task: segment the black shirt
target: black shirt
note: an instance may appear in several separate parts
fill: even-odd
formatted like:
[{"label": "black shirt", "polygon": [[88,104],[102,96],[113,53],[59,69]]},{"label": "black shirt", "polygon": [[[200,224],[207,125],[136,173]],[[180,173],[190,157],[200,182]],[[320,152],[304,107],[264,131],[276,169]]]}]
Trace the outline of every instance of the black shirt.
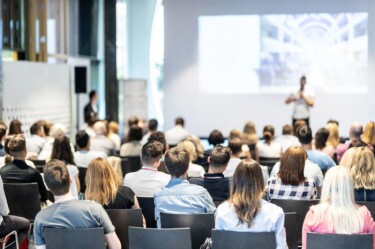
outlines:
[{"label": "black shirt", "polygon": [[134,203],[134,197],[135,195],[133,191],[129,188],[125,186],[121,186],[118,190],[117,194],[114,201],[103,207],[106,209],[130,209],[133,207]]},{"label": "black shirt", "polygon": [[41,174],[35,169],[26,164],[26,162],[21,160],[13,160],[13,162],[6,165],[0,169],[0,174],[2,178],[4,183],[31,183],[35,182],[38,184],[40,199],[44,203],[48,197],[48,192],[44,184]]},{"label": "black shirt", "polygon": [[230,195],[230,178],[225,178],[223,174],[206,174],[205,173],[204,178],[192,178],[188,181],[192,184],[200,185],[201,186],[205,188],[209,193],[215,202],[216,201],[223,201],[228,199]]}]

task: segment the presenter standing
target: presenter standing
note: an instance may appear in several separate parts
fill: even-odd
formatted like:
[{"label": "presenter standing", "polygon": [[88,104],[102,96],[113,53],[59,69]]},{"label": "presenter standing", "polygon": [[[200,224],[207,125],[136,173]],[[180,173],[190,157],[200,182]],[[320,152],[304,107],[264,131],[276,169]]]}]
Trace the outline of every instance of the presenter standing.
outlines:
[{"label": "presenter standing", "polygon": [[92,90],[89,94],[90,102],[85,106],[84,111],[84,118],[86,123],[89,124],[95,120],[99,119],[98,118],[98,106],[97,104],[98,98],[97,94],[95,90]]},{"label": "presenter standing", "polygon": [[286,104],[293,102],[295,103],[293,114],[293,126],[296,121],[300,120],[304,120],[309,127],[310,110],[309,109],[314,106],[314,102],[315,94],[313,89],[307,86],[306,85],[306,77],[302,76],[300,80],[300,87],[299,91],[296,92],[291,94],[285,101]]}]

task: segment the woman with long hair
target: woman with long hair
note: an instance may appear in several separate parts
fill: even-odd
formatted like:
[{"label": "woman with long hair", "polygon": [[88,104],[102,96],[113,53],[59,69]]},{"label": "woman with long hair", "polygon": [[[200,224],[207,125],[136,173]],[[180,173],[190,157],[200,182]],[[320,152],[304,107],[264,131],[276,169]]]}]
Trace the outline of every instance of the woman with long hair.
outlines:
[{"label": "woman with long hair", "polygon": [[355,203],[353,188],[353,179],[345,167],[340,166],[336,166],[328,170],[324,180],[320,204],[311,207],[305,218],[302,231],[302,245],[304,249],[306,248],[306,241],[307,233],[338,234],[352,234],[375,233],[375,225],[371,214],[366,206],[360,206]]},{"label": "woman with long hair", "polygon": [[12,137],[19,134],[23,134],[22,127],[22,122],[17,119],[15,119],[11,121],[9,127],[8,137]]},{"label": "woman with long hair", "polygon": [[256,132],[256,127],[254,122],[250,121],[248,121],[245,125],[243,130],[242,137],[244,144],[247,144],[251,155],[251,158],[256,159],[254,160],[259,161],[259,154],[256,144],[257,146],[257,144],[259,140],[258,136]]},{"label": "woman with long hair", "polygon": [[120,154],[122,157],[133,156],[140,156],[142,148],[143,145],[142,145],[141,141],[143,137],[143,132],[142,128],[137,125],[132,125],[129,130],[126,140],[126,142],[121,146],[120,150]]},{"label": "woman with long hair", "polygon": [[260,166],[255,160],[243,160],[237,167],[233,176],[230,200],[223,203],[217,208],[215,222],[215,229],[222,230],[249,232],[275,232],[277,249],[281,249],[288,248],[286,242],[286,235],[284,227],[285,214],[281,208],[262,199],[264,191],[264,182]]},{"label": "woman with long hair", "polygon": [[197,164],[192,163],[197,160],[198,156],[196,152],[196,149],[194,143],[186,140],[178,144],[177,146],[184,149],[188,152],[190,158],[190,162],[188,172],[187,171],[188,175],[189,178],[194,177],[200,177],[202,178],[206,172],[205,171],[203,167]]},{"label": "woman with long hair", "polygon": [[368,122],[365,126],[362,136],[362,141],[368,145],[374,153],[375,141],[375,122]]},{"label": "woman with long hair", "polygon": [[328,129],[326,128],[321,128],[316,132],[315,137],[315,149],[319,151],[321,151],[327,154],[332,158],[334,157],[335,149],[333,146],[327,143],[330,133]]},{"label": "woman with long hair", "polygon": [[332,146],[335,151],[337,147],[340,142],[339,133],[339,129],[337,124],[331,122],[326,125],[326,129],[328,130],[329,134],[326,144],[328,146]]},{"label": "woman with long hair", "polygon": [[125,186],[121,186],[120,179],[116,175],[112,167],[104,158],[98,158],[91,161],[88,167],[85,180],[86,184],[85,199],[95,201],[102,205],[106,209],[121,209],[140,208],[137,199],[134,193],[131,189]]},{"label": "woman with long hair", "polygon": [[77,200],[78,198],[78,194],[80,190],[79,171],[75,164],[74,160],[74,156],[71,147],[69,138],[65,136],[63,136],[55,139],[53,143],[52,153],[51,156],[51,160],[57,159],[62,161],[66,164],[72,181],[71,186],[71,190],[73,195]]}]

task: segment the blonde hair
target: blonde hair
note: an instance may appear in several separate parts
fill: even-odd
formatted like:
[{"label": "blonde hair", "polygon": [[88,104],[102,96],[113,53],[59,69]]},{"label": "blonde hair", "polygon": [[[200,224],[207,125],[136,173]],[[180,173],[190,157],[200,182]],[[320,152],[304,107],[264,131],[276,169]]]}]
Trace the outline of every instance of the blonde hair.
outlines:
[{"label": "blonde hair", "polygon": [[117,179],[118,182],[120,186],[123,184],[123,175],[121,163],[121,158],[114,156],[109,156],[111,157],[107,157],[107,161],[112,167],[116,175]]},{"label": "blonde hair", "polygon": [[185,140],[190,141],[195,145],[195,149],[196,151],[197,157],[204,157],[204,148],[201,143],[199,137],[193,135],[189,135]]},{"label": "blonde hair", "polygon": [[242,135],[241,131],[240,131],[236,129],[232,129],[230,132],[229,137],[228,139],[230,140],[235,138],[239,138],[242,139]]},{"label": "blonde hair", "polygon": [[336,123],[328,123],[326,127],[329,132],[329,136],[327,140],[326,144],[329,145],[333,146],[334,148],[338,148],[337,147],[339,143],[339,131],[338,127]]},{"label": "blonde hair", "polygon": [[97,202],[103,205],[107,205],[115,199],[118,189],[120,186],[115,173],[112,167],[105,159],[101,158],[93,159],[87,168],[87,172],[85,180],[86,184],[85,198],[88,200],[92,200]]},{"label": "blonde hair", "polygon": [[189,141],[186,140],[178,144],[178,148],[179,147],[186,150],[188,153],[190,158],[190,162],[196,161],[198,159],[198,155],[197,155],[195,146],[193,142]]},{"label": "blonde hair", "polygon": [[344,158],[343,166],[345,166],[349,171],[354,181],[354,188],[357,189],[361,188],[370,189],[375,189],[375,162],[374,155],[371,150],[367,147],[358,147],[356,148],[351,148],[348,155],[344,154],[347,158]]},{"label": "blonde hair", "polygon": [[363,230],[364,222],[362,215],[358,210],[354,199],[353,184],[352,178],[346,168],[341,166],[336,166],[327,171],[323,185],[321,200],[320,204],[316,206],[316,226],[320,223],[327,223],[328,230],[334,231],[338,234],[352,234],[359,233]]},{"label": "blonde hair", "polygon": [[117,122],[113,121],[111,121],[108,125],[108,134],[118,134],[119,126]]},{"label": "blonde hair", "polygon": [[254,122],[250,121],[248,121],[245,125],[244,129],[243,130],[243,139],[244,143],[249,145],[250,144],[255,144],[257,143],[259,139],[256,133],[256,128]]},{"label": "blonde hair", "polygon": [[363,142],[367,143],[365,144],[370,144],[375,145],[375,122],[368,122],[365,127],[362,137]]}]

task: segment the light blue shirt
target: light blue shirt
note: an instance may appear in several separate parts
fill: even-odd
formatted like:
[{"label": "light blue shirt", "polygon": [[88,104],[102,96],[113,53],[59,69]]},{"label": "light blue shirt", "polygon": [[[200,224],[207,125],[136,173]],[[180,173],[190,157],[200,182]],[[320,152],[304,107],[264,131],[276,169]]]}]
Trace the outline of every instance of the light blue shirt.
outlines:
[{"label": "light blue shirt", "polygon": [[314,150],[307,150],[308,159],[312,162],[318,165],[321,169],[325,171],[336,165],[332,158],[325,153],[320,151]]},{"label": "light blue shirt", "polygon": [[198,185],[190,184],[187,180],[183,179],[176,178],[172,178],[169,182],[167,186],[163,188],[159,192],[155,193],[155,216],[157,223],[158,228],[161,228],[160,217],[161,212],[173,214],[191,214],[214,213],[216,208],[212,198],[206,189]]}]

